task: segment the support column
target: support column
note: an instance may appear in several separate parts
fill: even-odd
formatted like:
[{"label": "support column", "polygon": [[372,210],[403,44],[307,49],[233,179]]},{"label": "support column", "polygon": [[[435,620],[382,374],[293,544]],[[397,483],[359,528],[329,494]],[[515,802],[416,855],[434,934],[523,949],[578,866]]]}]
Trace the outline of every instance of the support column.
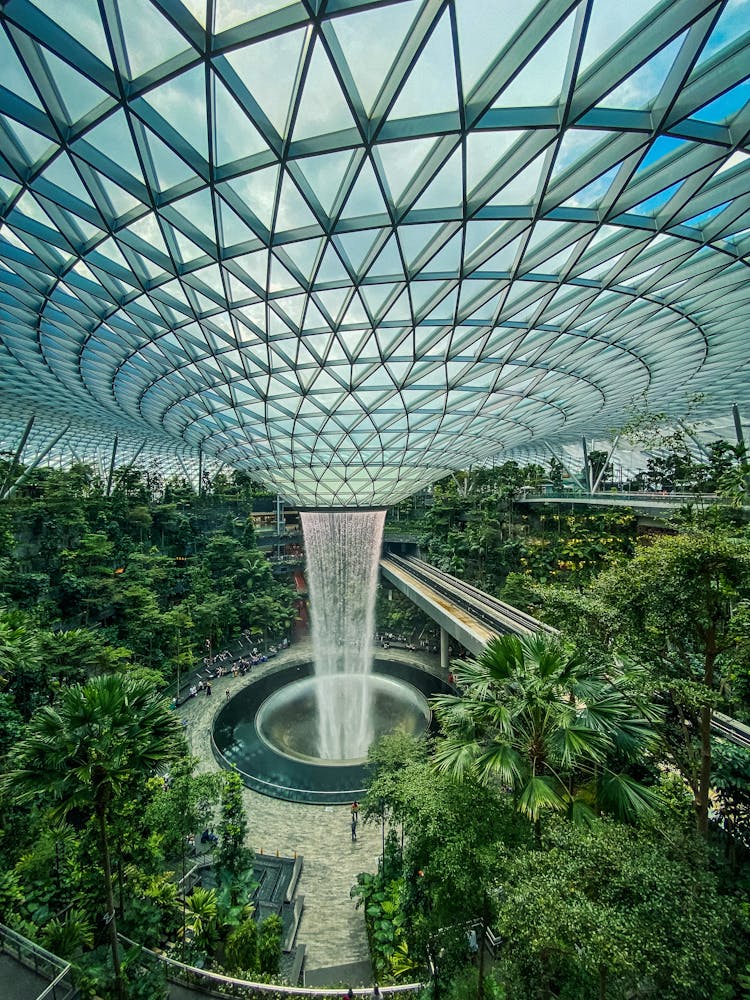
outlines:
[{"label": "support column", "polygon": [[112,492],[113,478],[118,446],[118,435],[115,433],[109,466],[106,488],[106,496],[110,497]]},{"label": "support column", "polygon": [[582,438],[582,445],[584,468],[584,474],[588,494],[592,493],[592,482],[591,469],[589,464],[587,443],[584,435]]},{"label": "support column", "polygon": [[277,541],[276,554],[279,559],[282,554],[282,548],[284,544],[283,537],[285,533],[284,502],[283,497],[277,493],[276,502],[276,531]]},{"label": "support column", "polygon": [[0,497],[4,497],[13,477],[18,475],[18,468],[21,457],[35,421],[35,416],[32,415],[28,422],[12,460],[9,464],[0,491]]},{"label": "support column", "polygon": [[449,667],[450,660],[449,655],[449,643],[450,637],[446,630],[441,625],[440,630],[440,651],[441,669],[447,674]]},{"label": "support column", "polygon": [[[747,461],[747,456],[741,417],[738,405],[735,403],[732,407],[733,418],[737,442],[740,452],[740,460],[744,465]],[[750,501],[750,475],[745,475],[744,480],[745,504]]]}]

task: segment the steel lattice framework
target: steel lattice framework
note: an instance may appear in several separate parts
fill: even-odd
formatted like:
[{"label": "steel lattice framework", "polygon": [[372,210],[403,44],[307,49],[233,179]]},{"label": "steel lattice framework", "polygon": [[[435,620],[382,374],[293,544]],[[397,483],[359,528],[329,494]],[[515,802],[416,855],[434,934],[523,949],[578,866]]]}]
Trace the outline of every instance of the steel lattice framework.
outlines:
[{"label": "steel lattice framework", "polygon": [[84,450],[111,436],[177,455],[201,454],[249,471],[290,499],[309,506],[385,505],[442,475],[515,446],[607,430],[643,396],[678,409],[688,393],[703,392],[714,412],[748,396],[750,204],[750,1],[738,0],[398,0],[7,0],[0,16],[0,420],[7,449],[35,413]]}]

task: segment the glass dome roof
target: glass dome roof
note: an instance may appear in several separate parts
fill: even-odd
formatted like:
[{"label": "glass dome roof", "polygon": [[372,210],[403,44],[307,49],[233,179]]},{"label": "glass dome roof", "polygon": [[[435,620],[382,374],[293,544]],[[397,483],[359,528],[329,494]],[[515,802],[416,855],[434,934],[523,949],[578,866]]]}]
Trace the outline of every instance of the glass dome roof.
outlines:
[{"label": "glass dome roof", "polygon": [[104,0],[6,0],[0,20],[0,419],[5,443],[20,436],[31,414],[41,414],[72,448],[119,436],[157,451],[214,458],[248,472],[305,506],[373,506],[394,502],[449,471],[529,443],[566,440],[612,428],[643,396],[678,409],[690,394],[703,392],[713,413],[748,400],[750,317],[750,3],[743,0],[438,0]]}]

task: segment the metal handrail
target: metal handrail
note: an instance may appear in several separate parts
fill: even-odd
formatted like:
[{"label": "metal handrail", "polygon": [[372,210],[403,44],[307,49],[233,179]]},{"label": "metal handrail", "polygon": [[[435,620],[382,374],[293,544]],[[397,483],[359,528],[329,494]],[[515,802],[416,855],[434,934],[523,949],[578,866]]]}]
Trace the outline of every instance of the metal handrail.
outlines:
[{"label": "metal handrail", "polygon": [[542,490],[530,490],[521,494],[517,499],[521,501],[532,499],[561,500],[604,499],[617,499],[654,502],[659,503],[697,502],[704,501],[711,503],[730,503],[726,498],[714,493],[700,493],[632,491],[610,490],[605,489],[594,492],[579,490],[546,492]]},{"label": "metal handrail", "polygon": [[71,969],[69,964],[60,973],[43,991],[35,1000],[57,1000],[57,987],[61,985],[67,985],[68,991],[63,999],[70,998],[77,995],[77,990],[70,981],[68,984],[63,984],[62,980],[68,977]]},{"label": "metal handrail", "polygon": [[[56,989],[71,970],[70,964],[7,926],[0,923],[0,948],[13,957],[28,968],[32,968],[36,974],[46,978],[54,974],[54,978],[43,991],[38,1000],[51,998],[57,996]],[[77,995],[77,990],[70,983],[66,997]]]},{"label": "metal handrail", "polygon": [[[272,994],[288,997],[321,998],[340,997],[341,989],[318,989],[288,986],[278,984],[260,983],[237,979],[194,967],[154,952],[119,933],[118,938],[129,947],[139,947],[142,952],[166,966],[167,978],[179,983],[190,984],[191,980],[198,979],[222,988],[232,987],[253,992]],[[380,991],[383,996],[417,992],[423,988],[422,982],[381,987]],[[371,997],[372,988],[358,988],[351,991],[356,997]],[[181,974],[182,978],[176,978]]]}]

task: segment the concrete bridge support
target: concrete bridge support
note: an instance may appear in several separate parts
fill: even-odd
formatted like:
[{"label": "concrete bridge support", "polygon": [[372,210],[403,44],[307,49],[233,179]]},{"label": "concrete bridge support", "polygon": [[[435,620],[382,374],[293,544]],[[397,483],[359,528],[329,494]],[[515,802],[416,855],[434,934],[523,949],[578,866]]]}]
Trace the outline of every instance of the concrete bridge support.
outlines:
[{"label": "concrete bridge support", "polygon": [[449,667],[449,644],[450,636],[442,625],[440,628],[440,654],[441,668],[447,674]]}]

